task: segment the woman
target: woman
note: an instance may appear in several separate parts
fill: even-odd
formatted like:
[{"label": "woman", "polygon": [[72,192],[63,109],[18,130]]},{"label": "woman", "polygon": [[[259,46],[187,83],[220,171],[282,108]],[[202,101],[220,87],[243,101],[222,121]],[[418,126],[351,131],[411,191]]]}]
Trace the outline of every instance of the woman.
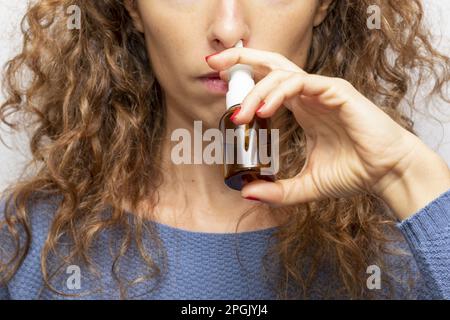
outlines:
[{"label": "woman", "polygon": [[[449,79],[449,58],[435,51],[422,24],[423,9],[420,1],[281,0],[277,1],[169,1],[141,0],[63,1],[41,0],[27,10],[23,51],[8,63],[5,76],[8,99],[1,107],[1,119],[12,126],[11,115],[35,116],[32,138],[30,145],[37,170],[5,191],[2,237],[2,296],[6,299],[56,299],[61,298],[104,299],[133,298],[220,299],[373,298],[450,298],[449,270],[450,172],[444,160],[415,136],[410,119],[399,110],[413,84],[421,84],[431,71],[435,85],[431,94],[441,94]],[[201,120],[203,129],[215,128],[224,110],[228,69],[238,62],[252,66],[257,84],[234,115],[235,124],[246,124],[255,116],[272,119],[272,126],[280,131],[280,167],[276,182],[252,181],[239,193],[224,186],[220,164],[175,165],[171,160],[171,133],[178,128],[192,129],[195,120]],[[381,11],[380,28],[368,29],[368,7]],[[20,75],[26,68],[33,77],[25,86]],[[80,28],[68,28],[68,21],[76,21],[79,12]],[[242,39],[244,48],[233,48]]]}]

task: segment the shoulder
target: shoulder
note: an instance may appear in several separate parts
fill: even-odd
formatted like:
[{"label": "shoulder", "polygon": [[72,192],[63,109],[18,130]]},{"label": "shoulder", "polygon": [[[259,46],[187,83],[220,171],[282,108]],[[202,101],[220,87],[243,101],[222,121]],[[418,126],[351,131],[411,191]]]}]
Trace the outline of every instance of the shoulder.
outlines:
[{"label": "shoulder", "polygon": [[[33,196],[27,201],[26,210],[30,237],[28,237],[26,228],[19,224],[13,228],[17,234],[21,250],[26,249],[24,258],[18,266],[16,261],[11,259],[17,250],[16,239],[7,224],[5,223],[6,219],[7,209],[9,217],[17,217],[18,212],[12,200],[4,195],[0,198],[0,262],[9,272],[14,265],[16,268],[13,272],[13,276],[8,282],[7,286],[10,298],[28,299],[32,299],[36,297],[43,284],[40,269],[40,262],[41,252],[48,234],[51,223],[57,209],[60,197],[54,196],[45,198]],[[4,291],[0,296],[5,295]]]},{"label": "shoulder", "polygon": [[[44,234],[46,235],[47,233],[60,202],[61,196],[57,195],[45,196],[39,196],[33,193],[27,201],[25,206],[26,212],[26,216],[33,238],[42,238]],[[13,199],[7,195],[2,195],[0,198],[0,222],[2,227],[0,231],[2,235],[9,233],[5,224],[7,213],[15,219],[20,216],[20,214],[15,206]],[[18,232],[23,233],[24,232],[23,227]]]}]

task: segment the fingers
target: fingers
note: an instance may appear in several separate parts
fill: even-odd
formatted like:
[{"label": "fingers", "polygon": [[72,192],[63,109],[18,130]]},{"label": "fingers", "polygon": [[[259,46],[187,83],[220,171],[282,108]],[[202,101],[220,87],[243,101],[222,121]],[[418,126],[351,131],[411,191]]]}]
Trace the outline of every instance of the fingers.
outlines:
[{"label": "fingers", "polygon": [[282,55],[276,52],[266,51],[250,48],[229,48],[219,53],[209,57],[206,60],[209,66],[214,69],[219,71],[223,71],[221,78],[224,80],[228,80],[228,73],[225,71],[236,64],[246,64],[252,66],[253,72],[256,80],[259,80],[272,71],[278,69],[295,72],[304,72],[299,66]]},{"label": "fingers", "polygon": [[[313,99],[312,101],[317,102],[328,110],[333,110],[345,104],[348,100],[348,93],[350,89],[344,87],[345,84],[336,79],[327,77],[308,74],[296,73],[291,73],[288,77],[275,88],[271,90],[265,98],[265,105],[257,111],[257,115],[263,118],[270,117],[287,101],[296,96],[302,95],[303,102],[309,102],[308,98]],[[293,112],[296,113],[294,108]]]},{"label": "fingers", "polygon": [[283,104],[287,100],[292,98],[297,95],[301,94],[304,88],[305,80],[306,75],[298,73],[290,73],[290,75],[274,89],[268,92],[267,96],[264,99],[265,105],[257,111],[257,115],[263,118],[267,117],[271,117]]},{"label": "fingers", "polygon": [[[341,79],[296,72],[291,72],[283,70],[275,70],[259,82],[243,101],[240,112],[235,116],[233,121],[237,124],[249,123],[256,113],[258,117],[265,118],[273,116],[280,107],[289,106],[289,109],[294,112],[301,112],[298,108],[293,107],[288,103],[292,98],[302,96],[302,101],[305,102],[311,101],[310,105],[316,107],[318,113],[329,112],[342,106],[346,103],[350,101],[351,97],[357,95],[357,91],[346,81]],[[264,101],[264,106],[260,106]]]},{"label": "fingers", "polygon": [[242,197],[251,197],[256,198],[265,203],[276,206],[300,204],[323,199],[324,197],[316,187],[310,174],[305,173],[289,179],[281,180],[274,182],[270,182],[259,180],[254,181],[245,185],[241,192]]},{"label": "fingers", "polygon": [[248,94],[244,100],[241,105],[241,109],[238,114],[234,117],[233,121],[237,124],[249,123],[253,118],[256,112],[261,105],[261,103],[265,101],[266,97],[281,83],[291,76],[293,74],[291,72],[280,70],[275,70],[268,75],[256,84],[252,91]]}]

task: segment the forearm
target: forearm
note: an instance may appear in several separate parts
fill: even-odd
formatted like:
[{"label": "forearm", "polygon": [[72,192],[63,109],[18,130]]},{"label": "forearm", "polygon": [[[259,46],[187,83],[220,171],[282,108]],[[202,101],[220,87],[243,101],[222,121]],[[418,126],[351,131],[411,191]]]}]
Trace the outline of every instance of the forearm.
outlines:
[{"label": "forearm", "polygon": [[387,187],[378,195],[389,207],[400,221],[398,225],[409,245],[426,285],[426,296],[435,299],[450,299],[450,293],[450,232],[450,170],[446,162],[436,153],[420,141],[412,153],[399,164],[388,178]]},{"label": "forearm", "polygon": [[407,219],[397,224],[407,241],[422,276],[423,284],[418,287],[419,296],[426,299],[450,299],[450,189],[429,203],[418,212]]}]

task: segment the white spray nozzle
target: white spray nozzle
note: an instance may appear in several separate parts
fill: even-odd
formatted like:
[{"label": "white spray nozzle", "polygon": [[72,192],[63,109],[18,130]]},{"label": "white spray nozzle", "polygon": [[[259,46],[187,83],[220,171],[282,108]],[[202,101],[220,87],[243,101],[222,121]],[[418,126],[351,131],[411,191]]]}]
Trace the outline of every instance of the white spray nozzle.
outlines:
[{"label": "white spray nozzle", "polygon": [[[226,95],[226,104],[227,110],[234,106],[242,103],[245,98],[254,87],[255,83],[253,78],[253,74],[251,66],[243,64],[237,64],[230,68],[229,72],[229,76],[228,91]],[[233,47],[238,48],[242,48],[243,44],[242,39]]]}]

